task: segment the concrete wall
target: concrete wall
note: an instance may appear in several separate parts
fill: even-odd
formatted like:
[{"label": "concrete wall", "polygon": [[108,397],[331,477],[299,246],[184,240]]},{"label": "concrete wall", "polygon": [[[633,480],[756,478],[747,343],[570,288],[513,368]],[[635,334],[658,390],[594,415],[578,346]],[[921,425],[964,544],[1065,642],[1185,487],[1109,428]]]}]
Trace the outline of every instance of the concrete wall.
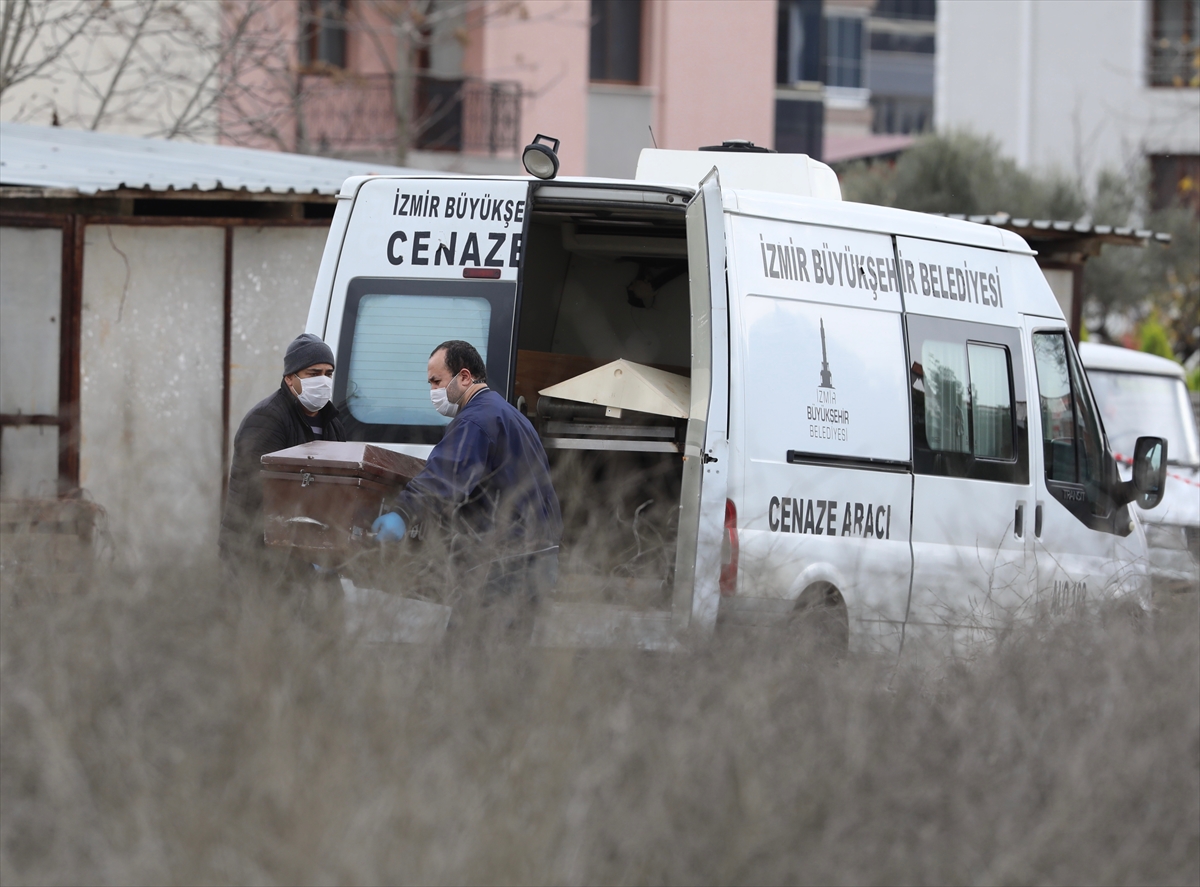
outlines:
[{"label": "concrete wall", "polygon": [[[36,229],[0,227],[0,352],[0,414],[58,415],[59,379],[62,237],[61,229]],[[56,426],[0,427],[0,498],[53,497],[57,491],[58,465],[58,430]]]},{"label": "concrete wall", "polygon": [[938,4],[935,115],[938,130],[963,127],[998,137],[1005,152],[1027,168],[1058,169],[1090,179],[1103,167],[1125,168],[1146,153],[1200,153],[1200,93],[1194,89],[1152,89],[1146,86],[1149,2],[1140,0],[943,0]]},{"label": "concrete wall", "polygon": [[105,508],[119,558],[135,565],[170,551],[215,552],[222,481],[221,453],[223,372],[224,230],[216,227],[152,227],[89,225],[84,246],[81,334],[80,483]]},{"label": "concrete wall", "polygon": [[286,345],[304,330],[314,283],[328,232],[326,228],[246,228],[235,228],[233,242],[230,383],[230,453],[234,435],[247,410],[279,388]]}]

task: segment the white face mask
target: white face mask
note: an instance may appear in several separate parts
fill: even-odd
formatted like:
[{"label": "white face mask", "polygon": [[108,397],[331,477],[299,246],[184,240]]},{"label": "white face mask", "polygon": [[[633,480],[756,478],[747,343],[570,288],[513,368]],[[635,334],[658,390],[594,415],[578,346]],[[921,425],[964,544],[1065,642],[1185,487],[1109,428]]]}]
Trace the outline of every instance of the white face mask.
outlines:
[{"label": "white face mask", "polygon": [[448,400],[447,389],[444,387],[431,389],[430,396],[434,407],[440,415],[453,418],[459,410],[458,404],[453,403]]},{"label": "white face mask", "polygon": [[300,403],[309,411],[320,411],[331,399],[333,387],[331,378],[327,376],[314,377],[301,379],[302,390],[297,396]]}]

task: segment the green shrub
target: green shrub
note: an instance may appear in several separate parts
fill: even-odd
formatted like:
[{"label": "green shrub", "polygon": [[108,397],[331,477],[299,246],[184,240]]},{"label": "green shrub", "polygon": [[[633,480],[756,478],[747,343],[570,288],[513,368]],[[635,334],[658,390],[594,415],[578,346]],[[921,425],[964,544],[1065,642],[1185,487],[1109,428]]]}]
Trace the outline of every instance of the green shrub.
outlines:
[{"label": "green shrub", "polygon": [[1156,316],[1152,316],[1143,322],[1139,331],[1139,349],[1144,352],[1168,358],[1172,360],[1176,359],[1172,349],[1165,329]]}]

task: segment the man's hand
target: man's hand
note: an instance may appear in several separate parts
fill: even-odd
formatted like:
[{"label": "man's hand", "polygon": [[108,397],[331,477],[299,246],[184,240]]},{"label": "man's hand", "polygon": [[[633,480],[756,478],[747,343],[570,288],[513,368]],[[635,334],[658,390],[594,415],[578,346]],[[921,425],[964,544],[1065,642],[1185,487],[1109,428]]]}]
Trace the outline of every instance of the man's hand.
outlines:
[{"label": "man's hand", "polygon": [[372,525],[372,531],[380,542],[401,541],[406,533],[406,524],[401,515],[395,512],[389,512],[378,517]]}]

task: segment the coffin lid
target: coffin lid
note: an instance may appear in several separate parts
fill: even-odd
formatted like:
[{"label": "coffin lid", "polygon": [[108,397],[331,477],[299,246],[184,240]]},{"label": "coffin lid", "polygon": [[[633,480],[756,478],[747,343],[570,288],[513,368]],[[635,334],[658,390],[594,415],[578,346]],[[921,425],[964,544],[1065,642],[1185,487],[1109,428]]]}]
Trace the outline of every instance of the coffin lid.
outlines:
[{"label": "coffin lid", "polygon": [[622,359],[612,362],[539,391],[541,395],[567,400],[678,418],[688,418],[690,402],[690,380],[683,376]]},{"label": "coffin lid", "polygon": [[423,470],[425,461],[378,446],[360,442],[314,441],[263,455],[260,461],[264,467],[276,471],[303,471],[319,469],[326,473],[341,472],[362,476],[371,476],[393,483],[407,482]]}]

